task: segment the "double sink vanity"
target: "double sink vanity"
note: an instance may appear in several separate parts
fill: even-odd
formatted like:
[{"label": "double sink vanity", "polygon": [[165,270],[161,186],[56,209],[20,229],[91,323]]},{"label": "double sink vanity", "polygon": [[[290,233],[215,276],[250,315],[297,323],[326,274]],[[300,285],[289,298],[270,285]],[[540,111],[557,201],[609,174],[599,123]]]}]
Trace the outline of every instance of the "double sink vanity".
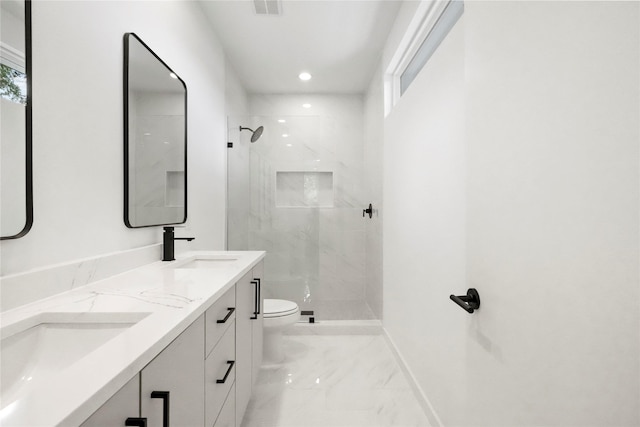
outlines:
[{"label": "double sink vanity", "polygon": [[[22,278],[3,278],[3,311],[0,316],[0,426],[101,426],[135,426],[234,427],[240,425],[262,358],[263,320],[261,290],[263,252],[192,252],[169,262],[154,262],[110,277],[102,271],[96,277],[108,277],[90,283],[96,270],[91,271],[83,287],[78,279],[66,280],[63,271],[83,272],[85,260],[37,269],[23,275],[34,278],[34,289],[15,286]],[[111,39],[112,44],[123,45],[124,185],[124,224],[131,229],[171,224],[170,256],[163,259],[173,259],[173,239],[186,239],[173,237],[173,225],[187,222],[187,84],[133,32]],[[11,84],[20,92],[13,100],[2,99],[2,111],[12,112],[12,119],[3,122],[3,149],[14,154],[3,169],[0,240],[23,238],[33,224],[31,85],[31,0],[2,2],[3,48],[6,42],[15,63],[11,62]],[[151,250],[143,246],[138,252],[120,251],[117,255],[105,254],[107,272],[118,272],[135,264]]]},{"label": "double sink vanity", "polygon": [[235,427],[241,423],[262,358],[262,302],[260,289],[265,252],[192,252],[173,262],[157,262],[66,292],[4,312],[1,316],[1,373],[0,422],[1,426],[178,426]]}]

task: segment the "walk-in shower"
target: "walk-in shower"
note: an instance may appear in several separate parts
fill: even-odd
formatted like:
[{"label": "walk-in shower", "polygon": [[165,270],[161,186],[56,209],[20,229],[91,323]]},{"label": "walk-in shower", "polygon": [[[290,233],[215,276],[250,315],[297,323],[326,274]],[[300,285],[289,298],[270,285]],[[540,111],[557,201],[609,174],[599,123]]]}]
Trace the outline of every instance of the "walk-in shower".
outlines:
[{"label": "walk-in shower", "polygon": [[[360,320],[377,318],[367,303],[367,228],[373,221],[361,213],[369,202],[365,195],[362,120],[359,98],[344,97],[334,102],[329,113],[309,115],[277,115],[277,110],[271,115],[229,118],[229,137],[228,164],[228,193],[227,238],[229,250],[266,250],[263,293],[265,297],[295,301],[302,311],[314,311],[315,320]],[[265,130],[259,144],[252,144],[246,132],[239,132],[239,123],[256,128],[259,123]],[[273,107],[289,97],[272,96],[263,104]]]}]

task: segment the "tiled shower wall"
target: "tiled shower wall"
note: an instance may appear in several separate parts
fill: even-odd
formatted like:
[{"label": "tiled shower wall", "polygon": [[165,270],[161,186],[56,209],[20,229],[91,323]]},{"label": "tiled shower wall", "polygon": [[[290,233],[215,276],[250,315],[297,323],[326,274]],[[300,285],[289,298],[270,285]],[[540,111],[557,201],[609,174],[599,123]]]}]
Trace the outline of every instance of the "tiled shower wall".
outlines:
[{"label": "tiled shower wall", "polygon": [[[369,202],[364,196],[363,98],[358,95],[257,95],[250,98],[250,118],[229,118],[230,140],[236,142],[229,153],[229,198],[228,249],[244,249],[265,250],[265,297],[289,299],[298,303],[302,310],[314,310],[317,320],[344,319],[369,319],[375,317],[366,301],[366,221],[361,212]],[[239,133],[238,125],[253,127],[264,126],[264,133],[256,143],[249,143],[250,132]]]}]

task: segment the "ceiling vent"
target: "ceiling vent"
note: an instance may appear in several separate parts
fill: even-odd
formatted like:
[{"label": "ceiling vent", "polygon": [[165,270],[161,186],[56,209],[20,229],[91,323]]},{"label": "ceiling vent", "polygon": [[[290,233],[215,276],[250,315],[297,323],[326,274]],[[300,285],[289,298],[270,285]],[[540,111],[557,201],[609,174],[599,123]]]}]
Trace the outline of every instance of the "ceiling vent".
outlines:
[{"label": "ceiling vent", "polygon": [[255,7],[256,15],[281,15],[281,5],[280,0],[255,0],[253,2]]}]

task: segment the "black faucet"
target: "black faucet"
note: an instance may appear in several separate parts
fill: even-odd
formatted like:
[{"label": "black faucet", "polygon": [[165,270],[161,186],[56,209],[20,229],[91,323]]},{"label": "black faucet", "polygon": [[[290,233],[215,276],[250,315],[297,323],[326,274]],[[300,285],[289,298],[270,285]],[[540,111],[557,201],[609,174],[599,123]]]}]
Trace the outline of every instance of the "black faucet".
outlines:
[{"label": "black faucet", "polygon": [[164,229],[163,238],[163,261],[171,261],[175,260],[174,253],[174,240],[184,240],[191,241],[196,239],[192,237],[184,238],[179,238],[174,236],[174,227],[167,226],[162,229]]}]

